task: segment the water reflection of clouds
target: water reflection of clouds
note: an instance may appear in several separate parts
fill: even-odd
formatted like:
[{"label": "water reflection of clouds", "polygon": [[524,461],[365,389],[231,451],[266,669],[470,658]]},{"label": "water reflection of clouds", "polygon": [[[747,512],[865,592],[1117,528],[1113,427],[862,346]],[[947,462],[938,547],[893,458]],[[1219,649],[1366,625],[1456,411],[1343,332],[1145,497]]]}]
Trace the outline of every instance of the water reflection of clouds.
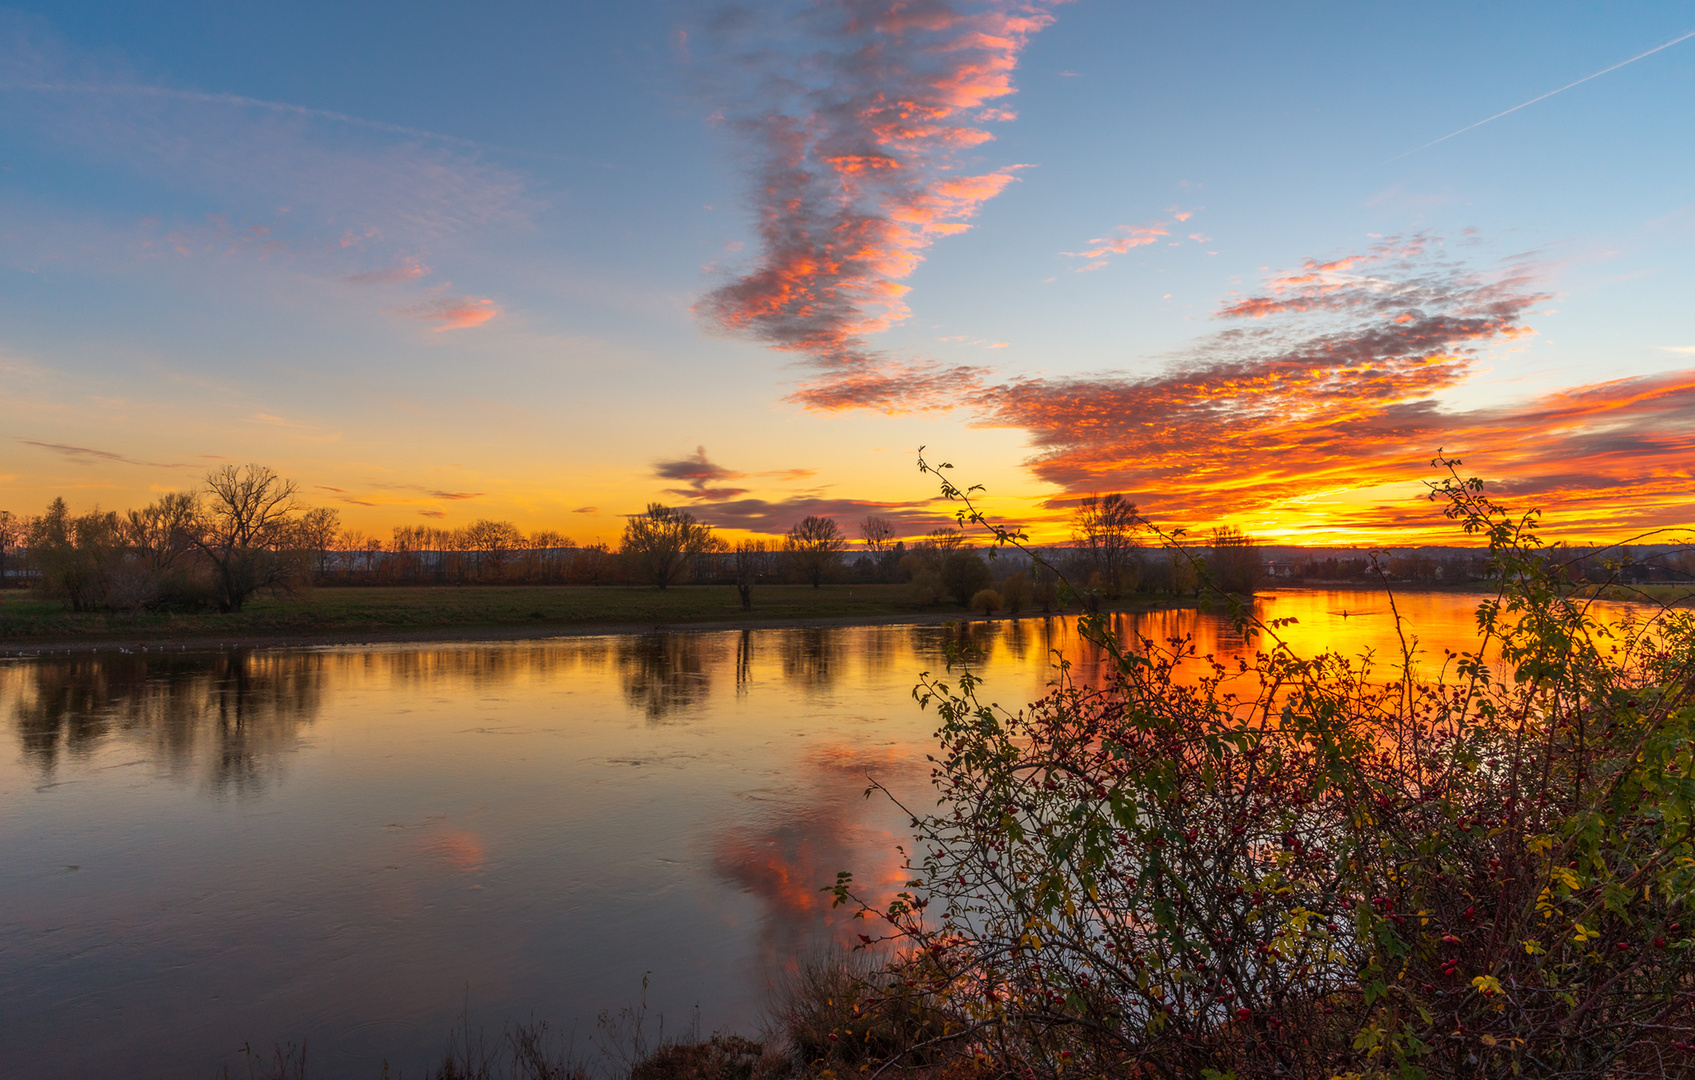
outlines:
[{"label": "water reflection of clouds", "polygon": [[853,873],[857,890],[868,899],[885,903],[905,880],[897,847],[907,840],[905,815],[881,792],[864,795],[871,777],[898,792],[918,788],[926,775],[923,757],[904,747],[865,748],[835,743],[812,748],[798,763],[794,787],[781,799],[767,804],[757,820],[738,822],[719,831],[713,850],[714,872],[756,898],[762,907],[759,956],[763,964],[787,964],[827,938],[842,946],[854,944],[863,925],[853,920],[849,908],[831,909],[832,895],[823,891],[843,869]]},{"label": "water reflection of clouds", "polygon": [[477,833],[462,829],[446,828],[434,828],[412,843],[413,849],[436,860],[453,871],[461,873],[470,873],[484,868],[487,856],[485,843]]}]

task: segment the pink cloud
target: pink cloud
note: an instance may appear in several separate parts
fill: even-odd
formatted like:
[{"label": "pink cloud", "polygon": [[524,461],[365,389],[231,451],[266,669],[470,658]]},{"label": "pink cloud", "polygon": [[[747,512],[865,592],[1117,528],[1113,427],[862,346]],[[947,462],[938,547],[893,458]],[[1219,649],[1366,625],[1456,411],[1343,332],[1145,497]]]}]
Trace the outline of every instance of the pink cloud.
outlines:
[{"label": "pink cloud", "polygon": [[993,140],[982,124],[1010,119],[1012,113],[993,103],[1012,94],[1016,58],[1031,36],[1050,23],[1053,0],[995,0],[971,5],[945,0],[823,0],[796,24],[808,36],[804,50],[752,47],[737,56],[758,58],[744,73],[753,84],[726,114],[733,129],[753,145],[761,254],[757,267],[703,297],[696,311],[714,326],[807,357],[819,376],[791,398],[812,408],[832,409],[845,401],[894,403],[905,395],[865,391],[910,378],[917,362],[893,364],[866,348],[865,339],[908,317],[905,281],[937,238],[964,232],[982,206],[1014,180],[1017,165],[983,171],[963,153]]},{"label": "pink cloud", "polygon": [[478,326],[501,314],[501,310],[491,298],[467,297],[445,297],[400,309],[399,313],[421,321],[435,323],[432,330],[437,332]]},{"label": "pink cloud", "polygon": [[1153,244],[1170,233],[1164,221],[1152,225],[1135,227],[1120,226],[1107,236],[1093,239],[1082,252],[1061,252],[1068,257],[1090,259],[1089,263],[1079,268],[1077,273],[1101,268],[1107,265],[1112,255],[1122,255],[1135,248]]},{"label": "pink cloud", "polygon": [[[1090,262],[1074,271],[1079,273],[1099,269],[1107,265],[1113,255],[1123,255],[1136,248],[1151,245],[1170,235],[1171,229],[1194,216],[1194,211],[1178,211],[1174,207],[1166,209],[1173,221],[1160,220],[1144,226],[1118,226],[1105,236],[1092,239],[1082,251],[1060,253],[1068,257],[1086,259]],[[1191,240],[1204,243],[1209,239],[1197,233],[1187,236]],[[1180,239],[1171,245],[1181,244]]]}]

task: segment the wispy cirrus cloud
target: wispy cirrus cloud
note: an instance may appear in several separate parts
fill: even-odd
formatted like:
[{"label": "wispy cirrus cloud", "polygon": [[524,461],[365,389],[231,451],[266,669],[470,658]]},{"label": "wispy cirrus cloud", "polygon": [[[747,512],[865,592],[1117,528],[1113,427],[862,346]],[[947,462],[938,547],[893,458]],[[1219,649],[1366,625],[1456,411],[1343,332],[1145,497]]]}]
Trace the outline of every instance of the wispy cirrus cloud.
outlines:
[{"label": "wispy cirrus cloud", "polygon": [[46,450],[82,464],[93,464],[99,462],[113,462],[153,468],[181,469],[191,467],[183,463],[161,463],[132,458],[115,452],[64,444],[16,438],[20,444]]},{"label": "wispy cirrus cloud", "polygon": [[[293,104],[160,83],[141,76],[115,52],[88,53],[55,33],[44,19],[0,12],[0,107],[17,139],[124,176],[133,191],[162,208],[136,226],[66,219],[67,207],[57,200],[0,208],[0,227],[12,240],[4,257],[15,265],[121,266],[126,260],[285,265],[293,272],[353,285],[404,284],[426,275],[425,254],[447,258],[489,229],[526,224],[538,206],[525,176],[494,164],[472,140]],[[183,211],[198,199],[205,212]]]},{"label": "wispy cirrus cloud", "polygon": [[723,114],[725,125],[751,145],[758,161],[751,170],[762,251],[756,268],[704,296],[696,310],[709,324],[806,357],[817,377],[790,398],[810,407],[828,409],[857,405],[904,411],[952,400],[967,372],[935,373],[918,360],[892,361],[869,348],[866,338],[908,317],[905,281],[937,239],[965,231],[982,205],[1005,189],[1021,165],[986,168],[971,152],[994,138],[987,125],[1012,118],[1010,111],[995,103],[1014,93],[1012,73],[1027,41],[1052,21],[1054,0],[828,0],[778,16],[740,12],[719,21],[715,36],[725,55],[720,71],[747,73]]},{"label": "wispy cirrus cloud", "polygon": [[1062,252],[1065,256],[1090,260],[1083,266],[1077,268],[1076,273],[1103,268],[1109,263],[1111,255],[1122,255],[1135,248],[1154,244],[1171,234],[1163,222],[1151,225],[1132,227],[1119,227],[1106,236],[1090,240],[1084,250],[1077,252]]},{"label": "wispy cirrus cloud", "polygon": [[[1060,252],[1064,256],[1088,260],[1084,265],[1075,269],[1078,273],[1101,269],[1109,264],[1113,256],[1125,254],[1134,249],[1159,243],[1172,235],[1172,231],[1190,219],[1194,215],[1194,210],[1179,210],[1174,207],[1168,209],[1169,220],[1161,220],[1140,226],[1118,226],[1103,236],[1090,240],[1083,250],[1075,252]],[[1210,239],[1198,233],[1188,234],[1187,239],[1197,242],[1206,242]],[[1180,240],[1171,243],[1181,244]]]}]

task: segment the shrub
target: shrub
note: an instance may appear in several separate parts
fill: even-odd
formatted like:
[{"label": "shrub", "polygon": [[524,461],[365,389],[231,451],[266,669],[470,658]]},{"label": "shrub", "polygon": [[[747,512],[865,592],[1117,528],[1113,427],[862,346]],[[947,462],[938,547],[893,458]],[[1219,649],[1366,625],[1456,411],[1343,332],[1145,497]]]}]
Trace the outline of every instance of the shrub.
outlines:
[{"label": "shrub", "polygon": [[629,1074],[630,1080],[753,1080],[763,1054],[762,1044],[734,1035],[715,1034],[705,1040],[685,1041],[666,1044],[633,1066]]},{"label": "shrub", "polygon": [[914,573],[907,585],[907,595],[910,603],[920,606],[929,606],[940,602],[946,593],[939,574],[921,570]]},{"label": "shrub", "polygon": [[[958,1033],[957,1053],[987,1055],[1000,1073],[1027,1076],[1660,1076],[1682,1070],[1695,1038],[1695,913],[1687,905],[1695,878],[1695,618],[1683,613],[1606,625],[1568,591],[1561,568],[1539,550],[1534,514],[1513,518],[1450,464],[1432,493],[1468,533],[1487,536],[1497,595],[1480,605],[1477,648],[1449,656],[1432,682],[1415,679],[1416,639],[1409,639],[1395,675],[1335,652],[1301,658],[1238,603],[1239,627],[1264,643],[1255,661],[1230,670],[1186,641],[1119,643],[1097,617],[1083,616],[1084,632],[1115,661],[1116,678],[1099,689],[1069,683],[1017,714],[979,702],[975,677],[924,678],[918,693],[942,718],[935,778],[941,810],[912,820],[917,841],[907,889],[875,916],[899,945],[891,978],[924,987]],[[853,902],[852,877],[842,876],[837,902]]]},{"label": "shrub", "polygon": [[1019,572],[1010,576],[1000,584],[998,589],[1006,611],[1015,616],[1030,605],[1033,593],[1031,579],[1028,573]]},{"label": "shrub", "polygon": [[971,596],[969,606],[971,610],[980,612],[986,616],[992,614],[1003,606],[1003,601],[1001,595],[993,589],[984,588],[979,590]]}]

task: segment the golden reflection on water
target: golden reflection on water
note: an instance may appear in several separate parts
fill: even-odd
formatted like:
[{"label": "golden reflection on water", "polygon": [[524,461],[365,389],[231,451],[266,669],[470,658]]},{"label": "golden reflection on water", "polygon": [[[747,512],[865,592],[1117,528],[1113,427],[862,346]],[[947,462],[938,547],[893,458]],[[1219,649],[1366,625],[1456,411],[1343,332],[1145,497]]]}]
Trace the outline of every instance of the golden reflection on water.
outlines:
[{"label": "golden reflection on water", "polygon": [[[493,1023],[534,1014],[567,1026],[630,1000],[644,971],[652,972],[652,1003],[677,1018],[699,1002],[706,1028],[750,1026],[767,977],[821,942],[851,943],[862,926],[843,920],[819,890],[845,869],[873,896],[898,888],[905,814],[864,790],[873,777],[913,806],[930,806],[927,754],[936,720],[910,698],[920,671],[945,677],[948,651],[967,649],[987,699],[1014,708],[1043,694],[1063,659],[1082,681],[1099,677],[1102,657],[1066,617],[946,626],[842,627],[204,654],[124,654],[0,662],[0,707],[16,751],[0,760],[0,954],[0,1001],[27,1002],[0,1033],[0,1058],[91,1075],[155,1059],[163,1076],[194,1070],[205,1047],[310,1037],[331,1074],[427,1060],[470,994]],[[1394,622],[1378,593],[1273,592],[1258,601],[1260,616],[1297,619],[1281,633],[1299,650],[1400,655]],[[1245,646],[1225,616],[1188,610],[1114,616],[1122,638],[1192,638],[1199,653],[1228,656]],[[1400,605],[1431,658],[1470,642],[1476,597],[1415,593]]]}]

